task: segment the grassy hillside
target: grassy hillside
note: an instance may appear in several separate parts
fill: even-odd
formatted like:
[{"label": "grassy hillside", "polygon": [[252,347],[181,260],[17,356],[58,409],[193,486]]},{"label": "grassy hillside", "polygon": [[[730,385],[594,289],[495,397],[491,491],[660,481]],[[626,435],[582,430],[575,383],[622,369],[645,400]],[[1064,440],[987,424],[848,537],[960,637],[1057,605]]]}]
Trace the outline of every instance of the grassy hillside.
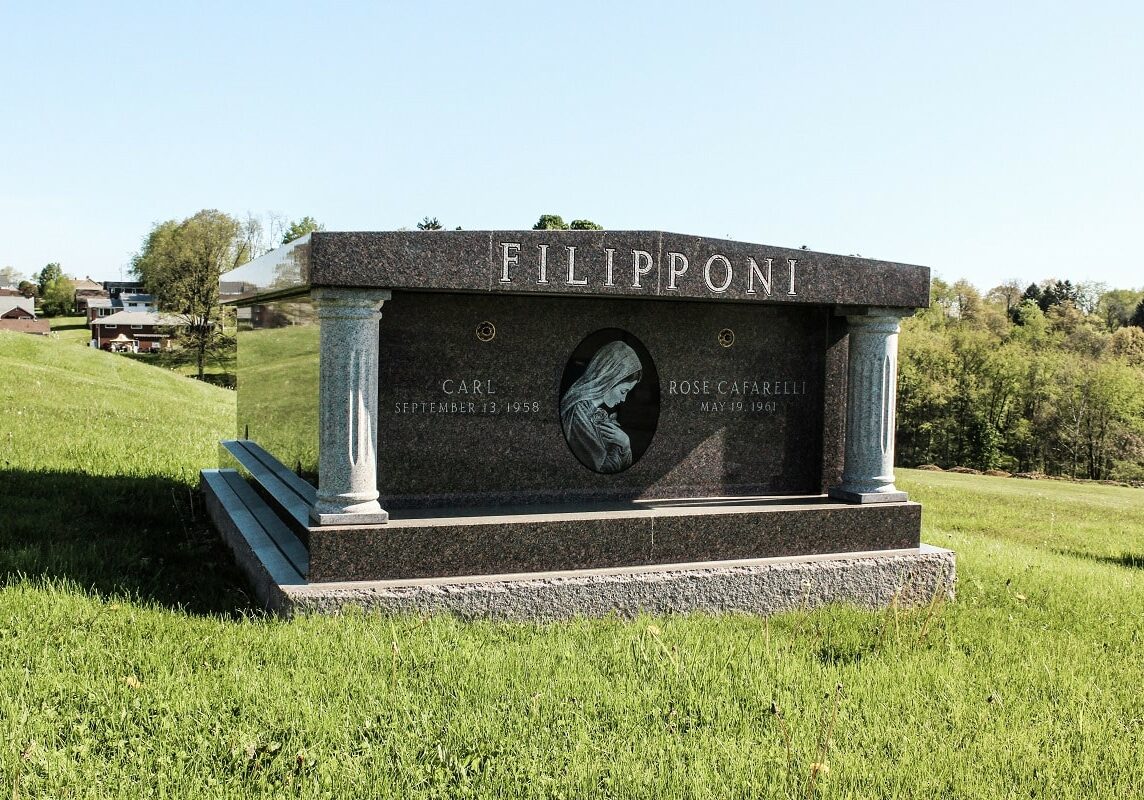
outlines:
[{"label": "grassy hillside", "polygon": [[239,581],[186,497],[198,467],[214,463],[213,441],[232,430],[232,394],[116,357],[29,336],[0,337],[0,379],[6,461],[0,481],[0,797],[685,797],[864,798],[1127,797],[1144,795],[1144,701],[1139,687],[1144,683],[1144,490],[902,471],[900,485],[925,504],[923,538],[959,551],[958,600],[908,612],[863,613],[846,607],[760,618],[735,615],[588,620],[548,625],[517,625],[355,614],[280,621],[246,614]]},{"label": "grassy hillside", "polygon": [[233,434],[234,393],[111,354],[83,347],[65,336],[58,340],[0,331],[0,440],[6,447],[0,467],[0,502],[4,523],[0,541],[0,568],[5,572],[65,579],[102,592],[129,592],[170,604],[185,602],[194,608],[224,610],[244,603],[225,555],[216,545],[192,496],[200,468],[218,465],[217,440]]}]

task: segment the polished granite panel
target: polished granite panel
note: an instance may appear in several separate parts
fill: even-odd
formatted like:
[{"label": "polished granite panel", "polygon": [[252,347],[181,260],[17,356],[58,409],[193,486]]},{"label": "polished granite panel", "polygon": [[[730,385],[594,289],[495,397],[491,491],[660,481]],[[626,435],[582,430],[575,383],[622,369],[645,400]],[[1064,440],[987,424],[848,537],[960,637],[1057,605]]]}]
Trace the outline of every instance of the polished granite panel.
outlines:
[{"label": "polished granite panel", "polygon": [[824,494],[841,483],[844,466],[848,363],[848,323],[844,316],[831,315],[828,325],[825,358],[825,394],[823,425],[823,465],[819,491]]},{"label": "polished granite panel", "polygon": [[229,301],[239,303],[248,302],[252,297],[269,294],[282,294],[299,291],[310,284],[310,272],[311,234],[307,234],[224,274],[221,279],[223,283],[233,286],[242,284],[242,295]]},{"label": "polished granite panel", "polygon": [[[837,384],[827,387],[827,355],[833,322],[827,309],[661,301],[650,303],[619,299],[502,297],[394,292],[380,323],[378,443],[378,483],[383,508],[514,502],[566,502],[586,499],[816,493],[822,492],[824,407],[842,402]],[[631,463],[593,464],[571,442],[577,435],[560,411],[569,380],[592,367],[575,359],[586,343],[621,332],[646,361],[627,399],[608,409],[631,442]]]},{"label": "polished granite panel", "polygon": [[307,294],[291,299],[243,306],[238,309],[238,413],[237,438],[255,440],[288,468],[316,486],[318,463],[318,358],[319,328],[314,306]]},{"label": "polished granite panel", "polygon": [[466,516],[462,510],[451,510],[438,517],[391,518],[388,525],[310,528],[310,582],[422,578],[589,569],[910,548],[918,547],[921,509],[916,503],[852,506],[813,496],[788,503],[777,497],[763,502],[733,502],[707,498],[708,506],[613,506],[604,511],[580,510],[576,513],[524,513],[519,509],[514,513]]},{"label": "polished granite panel", "polygon": [[929,268],[843,255],[654,231],[397,231],[393,232],[318,232],[311,235],[308,263],[310,285],[495,293],[605,296],[674,299],[698,299],[760,304],[914,308],[929,305]]}]

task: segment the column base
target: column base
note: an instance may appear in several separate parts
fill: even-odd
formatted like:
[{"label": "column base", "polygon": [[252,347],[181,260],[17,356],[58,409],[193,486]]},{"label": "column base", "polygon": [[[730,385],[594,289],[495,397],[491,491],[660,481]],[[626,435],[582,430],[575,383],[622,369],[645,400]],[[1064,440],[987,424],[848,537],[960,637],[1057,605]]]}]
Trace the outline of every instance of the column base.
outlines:
[{"label": "column base", "polygon": [[840,487],[834,487],[829,490],[829,497],[855,504],[903,502],[907,501],[908,497],[907,493],[899,491],[879,492],[872,491],[868,492],[854,491]]},{"label": "column base", "polygon": [[314,523],[320,526],[331,525],[364,525],[389,523],[389,513],[381,507],[376,500],[342,505],[325,501],[318,500],[309,512],[309,519]]},{"label": "column base", "polygon": [[389,522],[389,515],[387,511],[360,513],[321,513],[315,510],[310,511],[310,520],[320,526],[333,525],[354,525],[383,524]]}]

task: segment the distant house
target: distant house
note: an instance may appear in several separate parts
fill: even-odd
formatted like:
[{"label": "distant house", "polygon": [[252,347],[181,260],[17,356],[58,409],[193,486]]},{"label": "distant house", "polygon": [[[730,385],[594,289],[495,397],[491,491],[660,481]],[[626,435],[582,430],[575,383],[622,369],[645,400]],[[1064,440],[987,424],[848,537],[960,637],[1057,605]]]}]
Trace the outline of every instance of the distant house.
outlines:
[{"label": "distant house", "polygon": [[87,324],[90,327],[93,320],[111,315],[122,308],[114,309],[111,298],[93,298],[88,301],[86,310]]},{"label": "distant house", "polygon": [[50,333],[50,323],[45,320],[38,320],[36,317],[33,299],[20,297],[0,296],[0,330],[7,330],[45,335]]},{"label": "distant house", "polygon": [[121,305],[122,309],[126,311],[140,311],[157,312],[157,306],[155,298],[151,294],[121,292],[116,299]]},{"label": "distant house", "polygon": [[117,298],[121,293],[125,292],[129,294],[140,294],[145,292],[145,287],[142,281],[104,281],[102,284],[103,289],[113,298]]},{"label": "distant house", "polygon": [[10,296],[4,296],[0,298],[0,319],[18,319],[35,320],[36,318],[33,299],[19,296],[14,297]]},{"label": "distant house", "polygon": [[88,301],[86,315],[89,328],[94,320],[107,317],[121,311],[137,311],[154,313],[158,311],[157,305],[152,295],[121,292],[115,296],[107,298],[93,298]]},{"label": "distant house", "polygon": [[179,318],[150,311],[117,311],[111,315],[91,319],[91,347],[117,352],[156,352],[169,347],[172,330],[184,324]]},{"label": "distant house", "polygon": [[94,298],[101,298],[109,296],[102,284],[92,281],[89,276],[83,279],[75,278],[71,279],[75,288],[73,298],[73,304],[76,312],[86,314],[89,301]]}]

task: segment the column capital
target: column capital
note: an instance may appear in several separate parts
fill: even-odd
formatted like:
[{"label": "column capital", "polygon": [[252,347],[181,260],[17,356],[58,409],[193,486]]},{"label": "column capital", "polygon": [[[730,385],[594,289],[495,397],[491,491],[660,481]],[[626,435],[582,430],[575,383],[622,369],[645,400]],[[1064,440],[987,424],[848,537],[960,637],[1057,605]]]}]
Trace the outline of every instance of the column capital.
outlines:
[{"label": "column capital", "polygon": [[865,329],[873,332],[896,333],[900,331],[900,319],[914,315],[914,309],[886,308],[867,308],[861,313],[845,314],[848,324],[854,327]]},{"label": "column capital", "polygon": [[380,318],[380,309],[385,302],[391,299],[392,293],[389,289],[329,287],[319,287],[311,290],[311,297],[315,304],[319,318],[363,319]]}]

